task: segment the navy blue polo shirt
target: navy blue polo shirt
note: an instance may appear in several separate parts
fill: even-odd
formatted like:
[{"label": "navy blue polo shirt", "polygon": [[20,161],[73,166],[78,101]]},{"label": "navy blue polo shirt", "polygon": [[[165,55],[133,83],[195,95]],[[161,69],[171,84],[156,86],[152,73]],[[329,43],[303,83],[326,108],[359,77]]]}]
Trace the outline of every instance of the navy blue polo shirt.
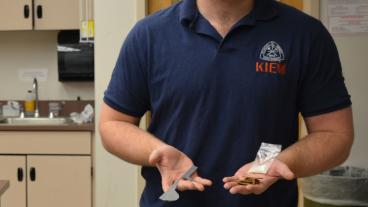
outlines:
[{"label": "navy blue polo shirt", "polygon": [[160,174],[156,168],[144,167],[141,172],[147,183],[140,202],[141,207],[160,207],[164,206],[187,207],[273,207],[277,206],[286,207],[297,206],[297,185],[295,181],[278,181],[261,195],[232,195],[223,188],[223,177],[233,175],[241,166],[254,160],[261,142],[281,144],[284,150],[298,140],[298,113],[300,112],[306,117],[313,116],[341,109],[351,105],[350,98],[346,89],[337,50],[332,38],[319,21],[283,4],[270,0],[256,0],[254,10],[238,22],[223,39],[204,17],[199,13],[194,0],[184,1],[150,16],[137,23],[125,40],[104,99],[105,103],[118,111],[139,118],[148,110],[152,110],[152,122],[149,127],[148,131],[166,143],[175,147],[188,155],[199,168],[200,175],[213,181],[214,185],[203,192],[191,191],[182,192],[179,200],[172,203],[164,203],[158,199],[162,192]]}]

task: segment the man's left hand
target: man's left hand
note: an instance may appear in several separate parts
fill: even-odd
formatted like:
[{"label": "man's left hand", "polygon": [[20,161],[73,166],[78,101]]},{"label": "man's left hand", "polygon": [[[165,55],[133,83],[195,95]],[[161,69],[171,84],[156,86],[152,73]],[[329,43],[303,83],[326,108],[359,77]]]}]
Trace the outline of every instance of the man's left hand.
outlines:
[{"label": "man's left hand", "polygon": [[[258,195],[264,192],[273,184],[280,179],[292,180],[296,177],[293,172],[289,168],[286,164],[276,159],[275,159],[270,166],[266,174],[254,174],[248,173],[249,169],[252,167],[253,163],[249,163],[240,168],[235,174],[234,176],[230,177],[225,177],[223,180],[224,184],[224,188],[228,190],[232,194],[238,194],[245,195],[254,194]],[[260,184],[239,185],[238,182],[246,177],[256,178],[260,180]]]}]

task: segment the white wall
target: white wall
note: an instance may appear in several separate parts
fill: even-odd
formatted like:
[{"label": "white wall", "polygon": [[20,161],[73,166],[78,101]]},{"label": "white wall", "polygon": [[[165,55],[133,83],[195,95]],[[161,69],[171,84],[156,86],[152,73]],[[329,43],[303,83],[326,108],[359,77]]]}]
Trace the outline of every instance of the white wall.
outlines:
[{"label": "white wall", "polygon": [[[102,103],[103,93],[106,88],[111,76],[122,42],[137,20],[144,15],[144,1],[140,0],[136,1],[114,0],[107,1],[95,0],[95,17],[96,33],[95,56],[95,87],[96,113],[97,115],[96,120],[98,120],[100,109]],[[95,163],[96,169],[95,184],[95,207],[133,207],[138,206],[138,199],[140,196],[141,184],[139,171],[137,166],[131,165],[107,153],[104,149],[100,140],[99,134],[97,132],[95,146]]]},{"label": "white wall", "polygon": [[39,94],[41,100],[75,100],[79,96],[83,99],[94,100],[94,83],[62,83],[58,81],[57,68],[57,53],[56,49],[57,45],[57,35],[58,31],[15,31],[13,32],[0,32],[0,100],[23,100],[28,89],[32,89],[32,81],[27,82],[21,81],[18,76],[18,70],[23,69],[48,69],[48,80],[43,82],[39,82]]},{"label": "white wall", "polygon": [[[366,35],[334,36],[340,55],[342,63],[344,75],[346,79],[346,83],[349,91],[352,97],[354,115],[355,135],[355,142],[353,146],[352,152],[346,164],[355,166],[368,168],[367,150],[368,148],[368,108],[367,110],[368,102],[368,70],[366,62],[367,60],[368,34],[364,34]],[[327,27],[327,1],[321,1],[321,19]]]}]

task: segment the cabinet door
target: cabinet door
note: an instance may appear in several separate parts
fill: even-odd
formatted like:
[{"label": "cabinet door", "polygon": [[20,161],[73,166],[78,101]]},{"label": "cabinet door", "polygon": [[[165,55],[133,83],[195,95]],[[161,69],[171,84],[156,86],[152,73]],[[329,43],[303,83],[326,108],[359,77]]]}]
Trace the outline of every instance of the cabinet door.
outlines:
[{"label": "cabinet door", "polygon": [[6,156],[0,155],[0,179],[5,180],[9,180],[10,184],[9,188],[6,192],[1,198],[1,202],[2,206],[7,207],[26,207],[26,177],[27,179],[26,172],[26,156]]},{"label": "cabinet door", "polygon": [[56,30],[75,29],[79,29],[80,19],[80,0],[35,0],[34,10],[35,18],[35,22],[34,29],[39,30]]},{"label": "cabinet door", "polygon": [[0,31],[13,30],[31,30],[32,28],[32,0],[0,0]]},{"label": "cabinet door", "polygon": [[91,187],[91,183],[92,179],[91,174],[91,156],[41,156],[27,156],[27,166],[29,174],[27,195],[28,199],[28,207],[91,207],[92,192]]}]

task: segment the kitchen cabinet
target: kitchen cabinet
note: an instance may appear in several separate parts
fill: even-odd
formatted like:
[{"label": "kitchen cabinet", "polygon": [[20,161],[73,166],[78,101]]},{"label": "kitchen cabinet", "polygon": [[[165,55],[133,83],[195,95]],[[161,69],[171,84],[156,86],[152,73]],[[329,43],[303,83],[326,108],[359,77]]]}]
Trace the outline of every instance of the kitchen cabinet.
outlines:
[{"label": "kitchen cabinet", "polygon": [[91,207],[91,159],[87,156],[43,156],[27,156],[27,171],[29,175],[27,189],[28,207],[47,207],[51,206],[56,207]]},{"label": "kitchen cabinet", "polygon": [[15,0],[0,0],[0,31],[13,30],[29,30],[33,29],[38,30],[56,30],[79,29],[82,11],[86,8],[81,8],[81,4],[80,0]]},{"label": "kitchen cabinet", "polygon": [[79,0],[34,0],[34,13],[35,18],[34,29],[39,30],[58,30],[75,29],[79,29],[80,19],[80,4]]},{"label": "kitchen cabinet", "polygon": [[0,177],[10,181],[11,186],[8,190],[3,196],[1,200],[3,206],[26,207],[26,177],[25,173],[26,167],[26,156],[15,156],[17,155],[12,156],[0,155]]},{"label": "kitchen cabinet", "polygon": [[3,206],[20,207],[82,207],[92,207],[92,177],[91,136],[91,132],[12,132],[0,132],[0,178],[10,180],[11,186],[2,199]]},{"label": "kitchen cabinet", "polygon": [[32,23],[32,0],[0,0],[0,30],[29,30],[33,28]]}]

